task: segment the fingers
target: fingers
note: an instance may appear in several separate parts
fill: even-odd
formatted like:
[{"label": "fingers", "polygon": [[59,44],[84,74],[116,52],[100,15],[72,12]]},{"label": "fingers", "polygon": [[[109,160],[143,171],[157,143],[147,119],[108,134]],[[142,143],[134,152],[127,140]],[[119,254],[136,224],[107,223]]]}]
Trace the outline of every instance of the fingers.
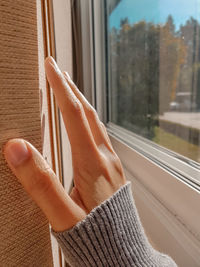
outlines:
[{"label": "fingers", "polygon": [[95,141],[98,147],[101,143],[108,144],[112,147],[111,143],[108,136],[104,126],[102,122],[99,119],[98,115],[96,111],[93,107],[87,100],[76,86],[72,80],[67,72],[63,72],[64,76],[74,94],[80,102],[81,103],[83,107],[87,118]]},{"label": "fingers", "polygon": [[72,150],[72,154],[80,155],[81,157],[81,153],[90,150],[96,150],[96,145],[92,134],[84,111],[82,105],[72,91],[65,79],[64,76],[59,69],[53,58],[50,57],[45,60],[45,67],[48,80],[53,90],[57,102],[62,114],[65,125],[69,138],[71,145]]},{"label": "fingers", "polygon": [[9,166],[13,172],[17,177],[27,192],[33,199],[43,211],[48,219],[52,226],[55,231],[62,231],[73,227],[76,223],[84,218],[85,214],[79,206],[65,193],[64,189],[56,177],[56,176],[38,151],[29,143],[21,139],[13,139],[6,143],[4,150],[4,154]]}]

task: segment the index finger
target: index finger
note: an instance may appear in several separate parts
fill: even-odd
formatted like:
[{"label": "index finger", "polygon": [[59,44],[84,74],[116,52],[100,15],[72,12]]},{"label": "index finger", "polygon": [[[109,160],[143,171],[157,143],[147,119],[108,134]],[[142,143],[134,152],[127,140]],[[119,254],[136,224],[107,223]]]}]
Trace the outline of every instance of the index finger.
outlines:
[{"label": "index finger", "polygon": [[47,78],[52,88],[57,102],[62,114],[66,129],[68,134],[72,149],[72,153],[74,152],[80,154],[80,151],[84,151],[90,149],[96,149],[96,145],[82,105],[78,99],[74,94],[65,79],[63,74],[58,67],[56,63],[52,57],[48,57],[45,62],[45,66]]}]

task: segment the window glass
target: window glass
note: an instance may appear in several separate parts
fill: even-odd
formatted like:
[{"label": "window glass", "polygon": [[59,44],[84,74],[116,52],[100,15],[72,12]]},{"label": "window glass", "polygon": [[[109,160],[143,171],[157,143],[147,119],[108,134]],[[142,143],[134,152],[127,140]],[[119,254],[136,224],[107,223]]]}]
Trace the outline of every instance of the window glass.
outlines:
[{"label": "window glass", "polygon": [[200,139],[200,0],[134,0],[105,0],[106,12],[107,68],[109,107],[109,121],[121,126],[154,142],[200,163],[200,151],[199,147]]}]

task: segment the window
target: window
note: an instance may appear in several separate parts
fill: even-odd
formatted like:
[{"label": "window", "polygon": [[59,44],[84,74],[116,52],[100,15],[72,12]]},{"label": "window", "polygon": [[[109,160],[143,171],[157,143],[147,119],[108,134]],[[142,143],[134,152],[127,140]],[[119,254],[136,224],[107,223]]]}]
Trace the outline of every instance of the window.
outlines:
[{"label": "window", "polygon": [[127,0],[115,1],[109,0],[105,1],[106,5],[107,58],[109,98],[109,120],[114,123],[127,129],[160,145],[178,153],[199,163],[200,159],[200,58],[200,13],[198,7],[200,0],[184,1],[180,0],[170,1],[150,1],[146,0],[138,1]]},{"label": "window", "polygon": [[[199,230],[200,216],[200,196],[199,192],[200,178],[198,154],[199,139],[194,137],[196,133],[191,124],[193,114],[198,113],[197,93],[198,65],[198,53],[193,44],[190,44],[193,51],[185,56],[184,51],[179,51],[181,46],[185,47],[185,40],[179,36],[175,15],[176,10],[187,9],[188,2],[193,11],[188,8],[190,25],[190,13],[198,21],[198,10],[194,12],[196,1],[181,1],[178,8],[166,11],[166,5],[174,5],[177,1],[148,1],[108,0],[103,1],[87,0],[81,2],[81,24],[84,91],[97,110],[100,117],[105,123],[114,148],[122,162],[127,178],[132,181],[135,201],[148,235],[157,248],[173,256],[180,266],[198,266],[200,261],[200,234]],[[167,40],[173,43],[172,47],[168,47],[165,41],[164,34],[160,29],[171,20],[171,25],[175,24],[173,32]],[[174,82],[173,97],[171,101],[171,90],[168,98],[163,96],[166,82]],[[189,122],[179,118],[179,123],[168,115],[175,114],[182,115],[186,113],[191,118]],[[135,31],[135,27],[143,23],[143,32],[139,31],[137,37],[129,36],[129,31]],[[198,30],[193,28],[187,33],[198,43]],[[141,12],[145,12],[144,22],[140,23],[142,17]],[[183,139],[183,127],[188,128]],[[133,103],[137,104],[137,110],[133,113],[134,108]],[[167,120],[171,120],[167,125],[162,122]],[[180,62],[181,55],[186,62]],[[136,43],[130,45],[134,38]],[[177,130],[171,129],[171,124]],[[136,59],[138,65],[134,66]],[[184,90],[179,90],[181,85]],[[157,17],[157,21],[151,17]],[[173,74],[176,79],[172,79]],[[163,15],[164,10],[167,14]],[[159,20],[162,17],[164,21]]]}]

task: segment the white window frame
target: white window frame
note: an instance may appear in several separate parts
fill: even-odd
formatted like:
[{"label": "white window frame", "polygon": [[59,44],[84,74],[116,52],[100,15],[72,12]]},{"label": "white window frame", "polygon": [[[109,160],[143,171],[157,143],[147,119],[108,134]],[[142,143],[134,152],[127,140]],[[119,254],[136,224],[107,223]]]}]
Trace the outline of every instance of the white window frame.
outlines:
[{"label": "white window frame", "polygon": [[[49,0],[41,1],[37,0],[38,11],[44,23],[40,22],[39,27],[43,27],[43,37],[46,51],[44,52],[45,56],[53,56],[62,70],[68,71],[72,77],[72,43],[71,10],[71,0]],[[51,117],[51,120],[45,122],[49,125],[51,138],[50,143],[53,158],[52,163],[52,167],[60,181],[68,193],[71,189],[73,183],[72,179],[73,175],[71,149],[68,137],[61,114],[56,103],[55,98],[51,89],[49,89],[49,103],[48,112]],[[53,235],[51,233],[51,241],[53,257],[53,266],[58,267],[64,267],[68,266],[61,251]]]},{"label": "white window frame", "polygon": [[[104,21],[104,1],[88,0],[81,0],[81,19],[83,59],[83,71],[84,83],[88,85],[84,89],[87,95],[87,88],[92,89],[88,95],[94,96],[90,100],[96,108],[101,120],[105,123],[114,148],[121,160],[128,179],[132,181],[134,194],[138,207],[143,205],[140,203],[145,203],[139,211],[144,226],[153,242],[160,249],[173,256],[181,266],[199,266],[200,258],[200,164],[179,155],[157,145],[112,123],[106,121],[106,95],[105,58],[105,51],[103,43],[105,42]],[[154,225],[148,223],[148,219],[142,211],[147,209],[149,212],[149,216],[155,219],[159,222],[155,233]],[[164,232],[168,233],[173,241],[173,246],[167,241],[160,238]],[[88,69],[88,62],[90,62],[90,69]],[[143,195],[138,193],[143,191]],[[176,246],[176,251],[173,250]]]}]

